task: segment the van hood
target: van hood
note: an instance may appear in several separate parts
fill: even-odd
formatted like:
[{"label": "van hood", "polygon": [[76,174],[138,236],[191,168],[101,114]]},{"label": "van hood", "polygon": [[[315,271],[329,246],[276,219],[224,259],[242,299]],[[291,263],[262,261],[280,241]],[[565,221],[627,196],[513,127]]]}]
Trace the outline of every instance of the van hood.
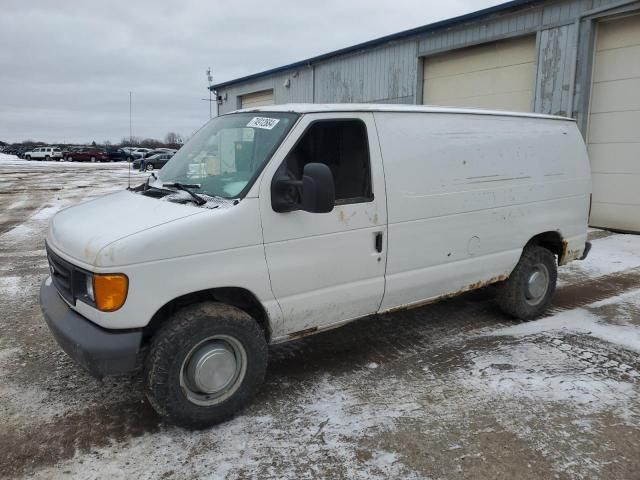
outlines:
[{"label": "van hood", "polygon": [[158,226],[184,218],[205,213],[202,209],[182,204],[177,204],[148,197],[128,191],[122,191],[61,210],[51,220],[47,235],[47,243],[64,254],[88,265],[95,265],[97,256],[102,249],[119,240]]}]

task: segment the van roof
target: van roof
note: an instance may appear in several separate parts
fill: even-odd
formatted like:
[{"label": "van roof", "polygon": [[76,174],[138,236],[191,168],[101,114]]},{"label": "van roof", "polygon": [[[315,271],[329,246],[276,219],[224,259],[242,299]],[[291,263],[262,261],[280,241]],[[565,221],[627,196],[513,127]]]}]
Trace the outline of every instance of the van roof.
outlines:
[{"label": "van roof", "polygon": [[524,112],[518,112],[469,108],[446,107],[442,106],[417,105],[377,104],[363,103],[365,104],[351,103],[346,103],[342,104],[288,104],[265,106],[238,110],[229,113],[246,112],[284,112],[307,113],[338,112],[395,112],[418,113],[433,113],[466,114],[533,118],[572,121],[576,121],[573,118],[558,116]]}]

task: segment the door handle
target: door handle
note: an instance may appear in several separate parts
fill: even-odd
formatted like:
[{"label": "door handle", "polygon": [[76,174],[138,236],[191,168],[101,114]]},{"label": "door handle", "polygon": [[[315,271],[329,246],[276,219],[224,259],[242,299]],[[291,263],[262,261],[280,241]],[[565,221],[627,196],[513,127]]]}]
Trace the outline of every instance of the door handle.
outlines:
[{"label": "door handle", "polygon": [[382,253],[383,241],[383,233],[381,232],[376,232],[375,235],[375,248],[378,253]]}]

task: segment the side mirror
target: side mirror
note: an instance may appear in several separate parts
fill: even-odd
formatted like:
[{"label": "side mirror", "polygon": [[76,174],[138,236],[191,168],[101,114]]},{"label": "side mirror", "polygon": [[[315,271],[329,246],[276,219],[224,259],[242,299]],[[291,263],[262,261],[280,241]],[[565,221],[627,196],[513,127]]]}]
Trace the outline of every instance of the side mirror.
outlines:
[{"label": "side mirror", "polygon": [[293,180],[284,174],[276,175],[273,180],[271,188],[272,208],[277,212],[287,212],[297,210],[302,210],[312,213],[327,213],[332,211],[335,203],[335,188],[332,173],[327,165],[319,163],[310,163],[304,166],[302,181]]},{"label": "side mirror", "polygon": [[302,209],[308,212],[315,213],[327,213],[333,210],[335,202],[335,187],[331,171],[327,165],[319,163],[310,163],[304,166],[302,182]]}]

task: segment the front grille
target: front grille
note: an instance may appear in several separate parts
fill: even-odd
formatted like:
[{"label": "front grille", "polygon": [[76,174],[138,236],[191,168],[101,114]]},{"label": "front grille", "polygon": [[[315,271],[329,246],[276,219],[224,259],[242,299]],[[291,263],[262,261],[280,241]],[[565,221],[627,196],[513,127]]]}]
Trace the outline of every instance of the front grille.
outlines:
[{"label": "front grille", "polygon": [[46,249],[52,281],[54,285],[63,298],[73,305],[75,305],[75,297],[74,286],[76,282],[74,275],[75,267],[70,263],[63,259],[52,251],[51,251],[47,245]]}]

